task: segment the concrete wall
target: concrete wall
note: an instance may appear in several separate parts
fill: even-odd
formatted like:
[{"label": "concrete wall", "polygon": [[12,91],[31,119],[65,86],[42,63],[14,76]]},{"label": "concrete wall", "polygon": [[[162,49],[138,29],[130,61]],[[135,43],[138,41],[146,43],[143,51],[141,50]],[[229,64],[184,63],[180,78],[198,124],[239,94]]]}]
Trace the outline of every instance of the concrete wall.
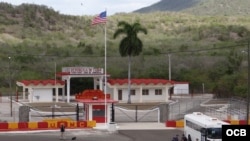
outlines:
[{"label": "concrete wall", "polygon": [[174,84],[174,94],[189,94],[189,84]]},{"label": "concrete wall", "polygon": [[37,89],[33,89],[33,102],[52,102],[53,100],[53,92],[51,88],[49,89],[35,88]]},{"label": "concrete wall", "polygon": [[[160,87],[142,87],[144,86],[138,87],[133,87],[132,85],[131,90],[135,90],[135,95],[131,95],[131,102],[165,102],[168,98],[169,97],[168,92],[168,88],[162,86]],[[107,88],[107,93],[110,93],[113,100],[118,100],[118,90],[122,90],[122,100],[119,100],[119,102],[127,102],[128,98],[128,88],[123,86],[124,87]],[[155,89],[161,89],[162,91],[162,95],[155,95]],[[142,89],[147,89],[149,90],[149,94],[147,95],[142,95]]]}]

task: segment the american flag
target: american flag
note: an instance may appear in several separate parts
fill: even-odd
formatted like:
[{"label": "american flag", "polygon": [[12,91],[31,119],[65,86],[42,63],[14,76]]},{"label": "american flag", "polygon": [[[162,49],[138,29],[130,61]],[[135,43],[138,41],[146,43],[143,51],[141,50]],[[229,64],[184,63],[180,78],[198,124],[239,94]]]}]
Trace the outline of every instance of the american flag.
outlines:
[{"label": "american flag", "polygon": [[93,20],[92,21],[91,25],[95,25],[101,23],[106,23],[107,20],[106,15],[106,11],[102,12],[98,15],[96,16],[95,16]]}]

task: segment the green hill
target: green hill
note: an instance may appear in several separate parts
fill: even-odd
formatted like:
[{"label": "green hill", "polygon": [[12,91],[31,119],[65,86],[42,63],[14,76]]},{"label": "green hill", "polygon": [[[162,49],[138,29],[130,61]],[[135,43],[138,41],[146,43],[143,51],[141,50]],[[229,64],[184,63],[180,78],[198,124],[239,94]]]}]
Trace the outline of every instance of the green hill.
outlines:
[{"label": "green hill", "polygon": [[150,6],[139,9],[133,12],[145,13],[161,11],[165,11],[182,12],[197,15],[245,15],[249,15],[250,11],[250,1],[246,0],[161,0],[161,1],[154,4]]},{"label": "green hill", "polygon": [[142,8],[134,11],[134,12],[145,13],[164,11],[170,11],[177,12],[185,9],[190,8],[198,4],[199,2],[199,0],[162,0],[158,2],[147,7]]},{"label": "green hill", "polygon": [[[118,47],[120,39],[113,39],[114,32],[117,28],[118,21],[124,20],[130,22],[140,21],[140,23],[148,29],[148,35],[139,35],[143,42],[144,46],[142,54],[132,58],[132,77],[141,78],[163,78],[168,79],[169,73],[168,54],[171,54],[172,68],[172,79],[179,81],[188,81],[193,92],[202,92],[201,84],[205,82],[207,92],[216,92],[229,95],[237,92],[243,95],[246,90],[246,79],[247,72],[245,55],[241,53],[247,46],[247,42],[250,38],[250,17],[241,15],[233,16],[204,16],[173,12],[154,12],[152,13],[132,13],[126,14],[122,13],[113,15],[108,17],[107,30],[107,70],[112,78],[127,78],[127,58],[121,58],[118,52]],[[0,3],[0,69],[2,73],[0,75],[0,87],[4,88],[8,88],[10,78],[14,84],[15,80],[28,79],[54,79],[55,71],[61,71],[61,67],[78,66],[83,66],[104,67],[104,27],[100,25],[94,26],[90,26],[93,17],[89,16],[75,16],[63,15],[46,6],[42,6],[30,4],[23,4],[18,6],[14,6],[7,3]],[[81,91],[79,87],[74,90]]]}]

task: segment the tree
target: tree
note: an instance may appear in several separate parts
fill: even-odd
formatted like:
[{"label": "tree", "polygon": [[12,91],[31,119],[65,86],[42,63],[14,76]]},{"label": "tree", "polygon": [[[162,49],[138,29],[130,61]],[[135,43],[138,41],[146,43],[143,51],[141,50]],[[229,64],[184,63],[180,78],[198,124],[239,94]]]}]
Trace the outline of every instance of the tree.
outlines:
[{"label": "tree", "polygon": [[114,39],[120,35],[125,35],[124,39],[123,37],[119,45],[119,52],[122,57],[124,57],[128,56],[128,103],[131,103],[131,94],[130,90],[131,80],[130,82],[131,74],[130,70],[131,62],[131,56],[137,56],[142,52],[143,44],[141,40],[137,35],[137,34],[141,32],[145,34],[147,34],[147,29],[141,26],[142,25],[138,22],[136,22],[132,24],[130,24],[124,21],[120,21],[118,24],[118,28],[119,27],[115,32],[113,36],[114,38]]}]

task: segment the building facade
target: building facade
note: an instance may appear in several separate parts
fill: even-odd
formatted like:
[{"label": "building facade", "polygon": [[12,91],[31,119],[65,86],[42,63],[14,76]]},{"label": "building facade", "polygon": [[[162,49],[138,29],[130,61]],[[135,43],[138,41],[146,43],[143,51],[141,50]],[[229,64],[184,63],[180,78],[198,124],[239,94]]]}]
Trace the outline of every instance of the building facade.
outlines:
[{"label": "building facade", "polygon": [[178,95],[183,94],[189,94],[189,83],[187,82],[176,82],[174,83],[173,94],[175,95],[177,95],[180,94]]},{"label": "building facade", "polygon": [[24,100],[28,100],[28,102],[53,102],[53,88],[54,90],[55,88],[56,102],[58,102],[58,90],[64,88],[65,84],[64,81],[58,80],[22,80],[16,82],[17,86],[22,87],[22,99]]},{"label": "building facade", "polygon": [[[167,102],[169,99],[169,95],[170,87],[171,89],[174,85],[174,81],[171,81],[163,79],[131,79],[131,87],[130,91],[131,97],[131,102],[137,103],[150,102]],[[115,100],[119,101],[119,103],[124,103],[128,101],[128,79],[109,79],[107,82],[107,93],[111,94],[111,97]]]}]

